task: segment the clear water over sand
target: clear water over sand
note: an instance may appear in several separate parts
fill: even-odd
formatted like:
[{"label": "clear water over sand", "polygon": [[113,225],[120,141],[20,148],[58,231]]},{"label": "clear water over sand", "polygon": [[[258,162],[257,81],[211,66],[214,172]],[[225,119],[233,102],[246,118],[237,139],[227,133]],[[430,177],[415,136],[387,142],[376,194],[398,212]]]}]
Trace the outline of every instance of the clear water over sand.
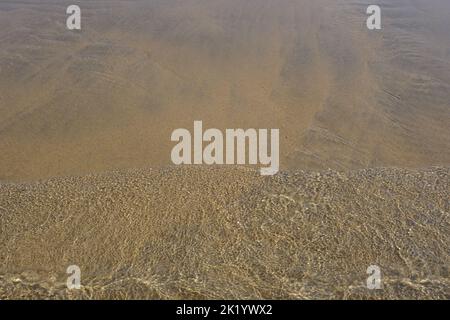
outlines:
[{"label": "clear water over sand", "polygon": [[[365,25],[368,1],[296,0],[242,0],[81,1],[82,32],[67,31],[65,24],[68,1],[1,1],[0,7],[0,298],[294,298],[449,298],[449,267],[450,63],[450,4],[446,1],[378,1],[382,9],[382,31],[369,31]],[[212,128],[280,128],[281,174],[270,178],[259,177],[256,167],[171,167],[171,132],[177,128],[191,128],[195,119]],[[367,266],[377,263],[383,271],[383,291],[369,291],[365,286]],[[65,290],[66,267],[73,263],[82,267],[82,291]]]}]

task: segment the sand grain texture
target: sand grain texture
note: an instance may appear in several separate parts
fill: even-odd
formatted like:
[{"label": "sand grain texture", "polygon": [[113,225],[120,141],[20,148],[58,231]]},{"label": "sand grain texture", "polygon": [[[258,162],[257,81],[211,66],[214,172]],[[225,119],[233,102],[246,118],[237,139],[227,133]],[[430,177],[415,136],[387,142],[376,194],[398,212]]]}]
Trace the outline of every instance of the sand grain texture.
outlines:
[{"label": "sand grain texture", "polygon": [[[449,168],[441,168],[419,171],[392,169],[374,169],[345,172],[294,172],[264,179],[253,169],[199,168],[189,169],[141,170],[45,181],[31,184],[0,184],[1,221],[0,247],[0,298],[141,298],[172,299],[176,298],[269,299],[336,299],[368,298],[415,299],[450,299],[449,265],[450,261]],[[65,288],[66,268],[73,263],[81,267],[83,290],[71,291]],[[366,288],[367,266],[378,264],[383,272],[383,290],[371,291]]]},{"label": "sand grain texture", "polygon": [[280,128],[281,163],[282,169],[354,169],[391,166],[416,168],[448,165],[450,157],[450,32],[449,5],[447,1],[381,1],[383,12],[383,29],[378,32],[368,31],[365,25],[367,1],[297,0],[220,0],[100,1],[79,1],[82,11],[82,31],[67,31],[65,10],[69,2],[52,0],[43,2],[10,0],[0,2],[0,180],[19,181],[170,164],[171,132],[178,128],[192,129],[194,120],[202,120],[205,128]]},{"label": "sand grain texture", "polygon": [[[74,1],[56,0],[1,0],[0,5],[0,299],[25,298],[76,299],[85,298],[184,298],[387,299],[450,299],[449,265],[450,65],[450,2],[446,0],[378,0],[382,10],[382,31],[368,31],[365,10],[372,1],[316,0],[76,0],[82,9],[82,31],[66,30],[66,8]],[[170,167],[171,132],[178,128],[192,129],[194,120],[202,120],[205,128],[280,128],[281,173],[273,177],[259,177],[256,167]],[[365,286],[367,266],[374,264],[382,268],[384,290],[370,291]],[[73,263],[81,267],[83,290],[67,291],[65,269]]]}]

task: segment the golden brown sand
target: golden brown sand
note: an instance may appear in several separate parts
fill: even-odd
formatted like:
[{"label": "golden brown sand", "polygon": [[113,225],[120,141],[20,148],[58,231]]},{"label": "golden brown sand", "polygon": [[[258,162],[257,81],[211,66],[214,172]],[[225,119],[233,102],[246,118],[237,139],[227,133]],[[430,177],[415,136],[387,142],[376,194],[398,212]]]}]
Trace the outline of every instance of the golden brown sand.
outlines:
[{"label": "golden brown sand", "polygon": [[[2,227],[0,235],[0,298],[282,298],[287,299],[310,298],[450,298],[449,264],[450,240],[449,197],[450,169],[441,168],[419,171],[392,169],[373,169],[344,172],[327,171],[319,172],[298,171],[263,179],[256,170],[243,168],[232,169],[209,167],[187,169],[139,170],[81,177],[61,178],[30,184],[5,184],[0,187]],[[382,271],[384,290],[371,291],[366,288],[366,268],[373,264],[379,265]],[[83,290],[68,291],[65,286],[67,267],[73,263],[81,267]]]},{"label": "golden brown sand", "polygon": [[[450,3],[446,0],[381,0],[383,30],[367,31],[365,10],[372,1],[314,0],[145,0],[78,1],[82,9],[82,32],[67,31],[65,10],[72,1],[3,0],[0,9],[0,298],[446,298],[450,297],[449,271],[450,59]],[[191,128],[195,119],[210,128],[280,128],[281,175],[261,178],[255,168],[170,167],[171,133],[175,128]],[[367,267],[374,263],[382,268],[384,289],[372,292],[365,287]],[[82,267],[82,291],[65,290],[66,267],[72,263]]]},{"label": "golden brown sand", "polygon": [[79,175],[108,170],[170,164],[170,133],[177,128],[192,128],[193,120],[201,120],[207,128],[280,128],[281,163],[282,169],[348,169],[385,166],[427,167],[431,165],[448,165],[450,157],[450,4],[446,1],[381,1],[383,30],[374,32],[365,27],[367,2],[363,1],[307,0],[225,0],[103,1],[80,1],[82,12],[82,32],[68,31],[65,26],[67,1],[27,1],[2,1],[0,5],[0,180],[28,180],[65,175]]}]

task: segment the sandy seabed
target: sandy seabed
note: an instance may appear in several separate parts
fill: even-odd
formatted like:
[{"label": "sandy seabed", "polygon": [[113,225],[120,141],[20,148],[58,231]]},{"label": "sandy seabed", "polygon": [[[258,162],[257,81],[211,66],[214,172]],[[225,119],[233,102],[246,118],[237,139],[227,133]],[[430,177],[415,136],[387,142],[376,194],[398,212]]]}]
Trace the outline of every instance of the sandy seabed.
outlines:
[{"label": "sandy seabed", "polygon": [[[357,0],[78,0],[82,13],[82,31],[71,31],[66,29],[66,9],[73,1],[1,0],[0,5],[0,299],[29,298],[70,299],[176,299],[258,298],[279,299],[450,299],[450,229],[450,2],[446,0],[378,0],[382,13],[382,30],[373,31],[366,29],[366,9],[373,1]],[[280,129],[280,173],[272,177],[260,177],[257,167],[171,167],[171,133],[178,128],[191,128],[195,120],[201,120],[206,128]],[[371,264],[381,267],[383,290],[370,290],[366,287],[367,269]],[[81,267],[81,290],[66,290],[66,268],[72,264]]]},{"label": "sandy seabed", "polygon": [[[247,168],[198,167],[190,169],[136,170],[69,178],[60,178],[29,184],[0,184],[1,217],[0,248],[0,298],[67,298],[236,299],[354,299],[358,298],[427,299],[450,299],[449,262],[450,242],[449,197],[450,169],[434,168],[427,170],[375,169],[341,172],[331,170],[319,172],[297,171],[268,178],[260,176],[256,170]],[[74,263],[82,269],[82,290],[66,290],[66,268]],[[371,291],[366,288],[367,267],[378,264],[382,271],[383,289]]]}]

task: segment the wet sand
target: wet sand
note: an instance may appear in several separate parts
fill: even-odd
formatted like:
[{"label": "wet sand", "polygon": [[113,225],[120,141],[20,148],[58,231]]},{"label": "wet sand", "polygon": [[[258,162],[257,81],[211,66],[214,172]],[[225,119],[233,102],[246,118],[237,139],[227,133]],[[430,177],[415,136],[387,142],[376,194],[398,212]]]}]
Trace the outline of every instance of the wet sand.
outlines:
[{"label": "wet sand", "polygon": [[[416,1],[410,0],[382,1],[382,31],[367,31],[365,10],[370,1],[292,0],[182,0],[78,1],[82,9],[82,31],[73,33],[65,28],[67,1],[8,0],[0,2],[0,298],[137,298],[168,299],[180,298],[391,299],[450,299],[449,265],[450,65],[450,4],[444,0]],[[280,128],[281,173],[273,177],[260,177],[255,167],[170,166],[171,132],[177,128],[191,128],[195,119],[210,128]],[[81,267],[83,288],[78,291],[65,289],[66,269],[72,263]],[[383,291],[366,289],[367,267],[374,264],[382,267]]]},{"label": "wet sand", "polygon": [[282,169],[334,169],[341,170],[386,166],[417,168],[449,164],[450,154],[450,39],[450,5],[445,1],[380,1],[383,11],[382,30],[375,32],[366,29],[366,1],[253,0],[175,1],[108,1],[79,1],[82,8],[82,31],[76,32],[66,30],[65,1],[49,0],[39,4],[34,1],[3,1],[0,5],[0,136],[0,179],[11,181],[32,180],[57,176],[79,175],[118,169],[153,167],[170,164],[171,132],[177,128],[191,128],[195,120],[201,120],[207,128],[280,128],[280,156]]},{"label": "wet sand", "polygon": [[[0,260],[0,298],[139,298],[172,299],[176,298],[269,299],[338,299],[369,298],[411,299],[450,298],[449,265],[450,240],[449,195],[450,172],[447,167],[418,171],[391,169],[372,169],[344,172],[327,171],[319,172],[298,171],[280,174],[273,178],[261,177],[256,170],[247,168],[198,167],[190,169],[138,170],[80,177],[61,178],[30,184],[5,184],[0,186],[0,197],[2,220]],[[366,269],[371,265],[378,265],[382,271],[383,290],[368,290],[366,286]],[[82,290],[66,290],[66,267],[77,264],[81,269]]]}]

